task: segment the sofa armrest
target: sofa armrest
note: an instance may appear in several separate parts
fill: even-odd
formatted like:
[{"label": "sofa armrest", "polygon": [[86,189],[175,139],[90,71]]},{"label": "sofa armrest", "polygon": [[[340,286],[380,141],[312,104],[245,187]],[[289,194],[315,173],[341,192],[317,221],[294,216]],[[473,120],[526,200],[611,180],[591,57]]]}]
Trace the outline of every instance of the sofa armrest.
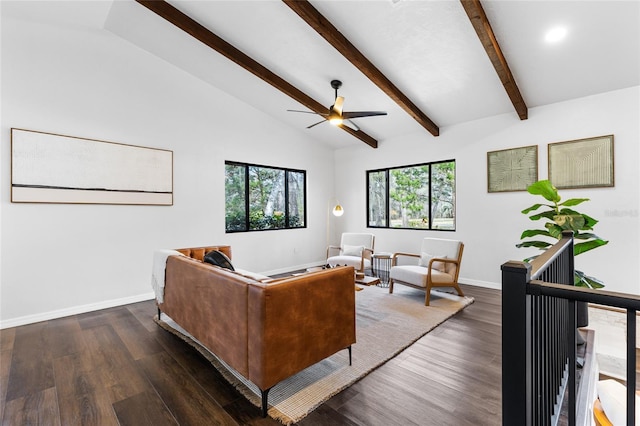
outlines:
[{"label": "sofa armrest", "polygon": [[331,253],[337,251],[339,255],[341,248],[340,246],[329,245],[327,248],[327,252],[326,259],[327,259],[333,255],[335,255]]},{"label": "sofa armrest", "polygon": [[457,266],[459,266],[459,262],[457,259],[443,258],[431,258],[429,264],[430,269],[433,262],[437,262],[448,263],[454,264]]},{"label": "sofa armrest", "polygon": [[249,286],[248,303],[248,315],[249,333],[248,337],[249,375],[248,379],[262,389],[267,389],[284,379],[355,343],[355,284],[353,267],[339,267],[297,276],[272,284],[255,283]]},{"label": "sofa armrest", "polygon": [[371,260],[374,252],[373,249],[368,248],[364,248],[362,252],[362,258],[365,259]]},{"label": "sofa armrest", "polygon": [[247,286],[254,281],[228,270],[197,261],[185,256],[170,256],[167,261],[164,301],[159,308],[210,350],[243,375],[248,374],[246,361],[247,357]]}]

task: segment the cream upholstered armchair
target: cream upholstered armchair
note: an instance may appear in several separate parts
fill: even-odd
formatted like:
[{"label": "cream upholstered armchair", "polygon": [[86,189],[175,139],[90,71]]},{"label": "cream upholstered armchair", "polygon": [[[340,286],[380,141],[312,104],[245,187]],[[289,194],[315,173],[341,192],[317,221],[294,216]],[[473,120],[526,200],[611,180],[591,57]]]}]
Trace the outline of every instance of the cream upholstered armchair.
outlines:
[{"label": "cream upholstered armchair", "polygon": [[430,292],[433,287],[454,287],[460,297],[464,295],[458,284],[459,271],[464,247],[462,241],[444,239],[424,238],[422,244],[420,254],[406,253],[394,253],[390,273],[389,293],[393,293],[394,284],[401,284],[425,290],[426,294],[425,301],[427,307],[430,302]]},{"label": "cream upholstered armchair", "polygon": [[342,265],[353,266],[356,271],[363,272],[367,269],[371,269],[371,255],[373,254],[375,238],[374,234],[364,233],[342,233],[340,246],[329,246],[327,249],[327,259],[326,263],[331,266]]}]

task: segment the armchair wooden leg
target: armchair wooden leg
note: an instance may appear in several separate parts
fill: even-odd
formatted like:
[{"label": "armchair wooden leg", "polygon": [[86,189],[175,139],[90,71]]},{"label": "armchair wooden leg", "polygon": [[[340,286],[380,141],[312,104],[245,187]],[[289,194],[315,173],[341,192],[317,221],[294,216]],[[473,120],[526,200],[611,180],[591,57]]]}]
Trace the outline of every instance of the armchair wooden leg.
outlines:
[{"label": "armchair wooden leg", "polygon": [[456,290],[459,296],[464,296],[464,294],[462,290],[461,289],[457,283],[455,286],[454,284],[454,287]]},{"label": "armchair wooden leg", "polygon": [[389,279],[389,294],[392,294],[393,292],[394,283],[393,279]]},{"label": "armchair wooden leg", "polygon": [[425,300],[425,306],[429,306],[430,302],[430,295],[431,287],[429,286],[427,286],[425,290],[426,291]]}]

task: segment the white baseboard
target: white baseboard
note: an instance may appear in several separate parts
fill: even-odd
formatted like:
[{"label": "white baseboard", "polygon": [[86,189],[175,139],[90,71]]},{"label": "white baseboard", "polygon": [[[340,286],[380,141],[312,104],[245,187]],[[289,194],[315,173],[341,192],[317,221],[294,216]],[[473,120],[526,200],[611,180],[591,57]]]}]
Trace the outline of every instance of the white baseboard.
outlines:
[{"label": "white baseboard", "polygon": [[53,319],[95,311],[144,301],[156,298],[153,292],[149,292],[143,294],[117,299],[105,301],[57,310],[0,321],[0,329],[15,327]]}]

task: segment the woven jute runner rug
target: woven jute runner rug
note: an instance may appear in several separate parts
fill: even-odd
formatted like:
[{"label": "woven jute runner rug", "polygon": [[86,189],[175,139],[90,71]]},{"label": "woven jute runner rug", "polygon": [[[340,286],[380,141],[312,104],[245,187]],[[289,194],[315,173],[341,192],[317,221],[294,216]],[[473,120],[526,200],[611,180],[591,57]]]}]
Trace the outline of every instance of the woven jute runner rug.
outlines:
[{"label": "woven jute runner rug", "polygon": [[[357,343],[352,346],[352,366],[348,365],[348,352],[343,350],[287,379],[274,386],[268,394],[269,416],[287,425],[296,423],[334,395],[357,381],[396,355],[443,322],[473,302],[473,299],[433,290],[430,306],[424,306],[424,292],[397,284],[392,295],[388,293],[388,289],[376,287],[367,287],[356,293],[356,333]],[[260,407],[260,392],[258,388],[203,347],[170,318],[163,314],[161,320],[155,319],[159,325],[182,338],[194,347],[214,365],[230,383],[234,385],[244,396],[256,406]]]}]

